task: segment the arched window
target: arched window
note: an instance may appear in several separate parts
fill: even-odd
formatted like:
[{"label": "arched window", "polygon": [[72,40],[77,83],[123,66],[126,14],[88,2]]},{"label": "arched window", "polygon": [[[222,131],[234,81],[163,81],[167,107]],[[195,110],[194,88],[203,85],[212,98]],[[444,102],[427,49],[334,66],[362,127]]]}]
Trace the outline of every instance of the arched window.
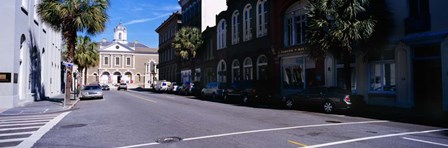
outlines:
[{"label": "arched window", "polygon": [[306,13],[305,6],[306,8],[306,3],[302,1],[299,1],[294,4],[289,8],[287,10],[285,14],[285,18],[284,37],[284,42],[285,46],[291,46],[303,44],[305,43],[305,38],[306,18]]},{"label": "arched window", "polygon": [[261,37],[267,35],[267,31],[268,13],[267,15],[268,9],[268,5],[267,0],[258,0],[257,5],[257,15],[256,19],[257,33],[257,37]]},{"label": "arched window", "polygon": [[122,40],[122,33],[119,33],[119,40]]},{"label": "arched window", "polygon": [[233,13],[232,18],[232,44],[236,44],[239,43],[239,28],[238,30],[239,24],[239,18],[238,20],[239,15],[239,11],[237,10],[236,9]]},{"label": "arched window", "polygon": [[236,81],[241,80],[240,75],[240,63],[236,58],[232,63],[232,82]]},{"label": "arched window", "polygon": [[266,80],[268,79],[267,72],[268,68],[267,64],[268,66],[268,61],[266,56],[264,55],[260,55],[257,60],[257,79],[260,80]]},{"label": "arched window", "polygon": [[252,38],[251,25],[252,14],[251,9],[252,11],[252,6],[249,4],[247,4],[244,9],[243,18],[243,41],[247,41],[251,39]]},{"label": "arched window", "polygon": [[219,23],[218,25],[217,40],[217,49],[221,49],[226,47],[226,22],[223,18]]},{"label": "arched window", "polygon": [[224,60],[222,60],[218,63],[217,70],[217,81],[222,83],[226,83],[226,64]]},{"label": "arched window", "polygon": [[249,57],[247,57],[244,61],[244,80],[253,80],[253,66],[252,59]]}]

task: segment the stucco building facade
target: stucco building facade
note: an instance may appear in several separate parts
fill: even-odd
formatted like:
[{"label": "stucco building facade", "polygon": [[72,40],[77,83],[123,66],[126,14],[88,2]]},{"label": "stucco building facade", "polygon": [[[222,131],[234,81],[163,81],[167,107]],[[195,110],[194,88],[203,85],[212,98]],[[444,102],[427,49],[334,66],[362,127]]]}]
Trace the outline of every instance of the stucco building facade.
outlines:
[{"label": "stucco building facade", "polygon": [[3,30],[0,39],[0,45],[2,53],[0,56],[0,108],[10,108],[19,106],[31,102],[55,96],[61,94],[63,90],[63,76],[61,72],[62,67],[61,54],[63,40],[60,32],[55,31],[42,22],[36,12],[38,1],[24,0],[4,0],[0,6],[0,11],[3,21],[0,26]]}]

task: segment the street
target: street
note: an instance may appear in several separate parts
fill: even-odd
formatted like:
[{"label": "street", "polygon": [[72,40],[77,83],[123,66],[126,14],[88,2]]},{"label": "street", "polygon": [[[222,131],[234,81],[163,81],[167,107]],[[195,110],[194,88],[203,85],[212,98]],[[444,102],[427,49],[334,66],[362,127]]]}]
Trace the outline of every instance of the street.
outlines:
[{"label": "street", "polygon": [[78,109],[72,111],[67,115],[40,139],[35,143],[33,147],[221,147],[268,148],[277,147],[288,148],[309,146],[310,147],[448,147],[448,129],[404,123],[334,114],[327,114],[296,110],[287,110],[262,107],[251,107],[197,99],[190,97],[167,94],[158,94],[149,92],[125,91],[118,91],[114,90],[105,92],[104,100],[82,100],[77,105]]}]

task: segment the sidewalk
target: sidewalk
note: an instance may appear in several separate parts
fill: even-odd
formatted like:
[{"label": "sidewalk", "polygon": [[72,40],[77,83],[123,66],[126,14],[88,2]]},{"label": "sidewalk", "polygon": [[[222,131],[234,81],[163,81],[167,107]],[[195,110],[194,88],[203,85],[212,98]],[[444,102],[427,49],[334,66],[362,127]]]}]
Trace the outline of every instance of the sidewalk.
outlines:
[{"label": "sidewalk", "polygon": [[65,108],[63,103],[64,99],[64,94],[62,94],[45,100],[28,103],[23,106],[21,106],[5,110],[0,110],[0,116],[9,116],[26,115],[47,114],[48,114],[67,111],[74,109],[73,108],[79,100],[73,100],[73,95],[72,97],[69,105],[68,103],[66,107]]},{"label": "sidewalk", "polygon": [[377,119],[394,121],[399,122],[411,123],[424,125],[444,127],[448,127],[448,112],[435,111],[429,112],[431,111],[420,111],[413,109],[408,109],[393,107],[380,106],[370,105],[366,105],[361,108],[354,110],[350,115]]}]

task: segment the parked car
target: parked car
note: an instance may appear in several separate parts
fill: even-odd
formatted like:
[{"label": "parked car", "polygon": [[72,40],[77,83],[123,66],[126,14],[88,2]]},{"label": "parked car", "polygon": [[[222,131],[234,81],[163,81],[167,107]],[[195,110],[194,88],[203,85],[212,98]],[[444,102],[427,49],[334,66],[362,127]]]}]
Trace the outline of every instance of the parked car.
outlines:
[{"label": "parked car", "polygon": [[154,86],[154,90],[157,92],[166,92],[168,90],[168,86],[171,85],[171,82],[167,81],[162,81],[158,83]]},{"label": "parked car", "polygon": [[177,82],[173,82],[168,86],[167,93],[177,93],[179,86],[175,83]]},{"label": "parked car", "polygon": [[98,98],[103,99],[103,92],[100,86],[101,85],[88,85],[86,86],[85,86],[81,89],[80,94],[80,99],[89,99]]},{"label": "parked car", "polygon": [[248,104],[258,102],[269,102],[274,99],[276,95],[274,90],[270,88],[269,89],[270,84],[264,81],[250,80],[247,80],[243,81],[237,81],[233,83],[232,83],[231,87],[224,90],[223,99],[224,101],[228,101],[236,99],[247,105]]},{"label": "parked car", "polygon": [[221,98],[223,95],[224,90],[225,86],[225,83],[214,82],[210,82],[201,90],[201,94],[203,98],[212,97],[214,99]]},{"label": "parked car", "polygon": [[102,85],[101,86],[102,90],[110,90],[110,89],[109,85],[105,84],[104,84]]},{"label": "parked car", "polygon": [[362,96],[353,94],[343,89],[335,87],[317,87],[315,88],[308,88],[301,91],[299,93],[287,96],[286,100],[286,106],[290,108],[299,107],[313,107],[321,110],[326,113],[331,113],[337,110],[343,110],[350,109],[352,106],[351,99],[361,100]]},{"label": "parked car", "polygon": [[117,88],[117,90],[121,90],[122,89],[127,90],[127,84],[125,83],[120,83]]},{"label": "parked car", "polygon": [[184,82],[180,88],[179,89],[178,94],[185,95],[190,95],[191,93],[191,87],[193,83],[191,82]]}]

